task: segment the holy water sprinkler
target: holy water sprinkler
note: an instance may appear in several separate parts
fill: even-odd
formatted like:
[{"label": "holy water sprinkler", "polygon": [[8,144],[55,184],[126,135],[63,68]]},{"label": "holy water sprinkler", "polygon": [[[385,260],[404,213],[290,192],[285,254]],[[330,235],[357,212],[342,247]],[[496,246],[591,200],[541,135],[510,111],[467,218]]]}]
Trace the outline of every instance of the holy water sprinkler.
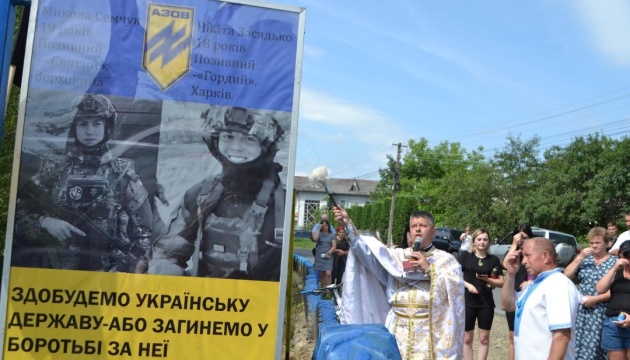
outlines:
[{"label": "holy water sprinkler", "polygon": [[321,166],[314,169],[309,176],[309,180],[319,183],[323,186],[331,201],[333,206],[337,207],[337,204],[333,196],[333,194],[328,185],[328,170],[326,166]]}]

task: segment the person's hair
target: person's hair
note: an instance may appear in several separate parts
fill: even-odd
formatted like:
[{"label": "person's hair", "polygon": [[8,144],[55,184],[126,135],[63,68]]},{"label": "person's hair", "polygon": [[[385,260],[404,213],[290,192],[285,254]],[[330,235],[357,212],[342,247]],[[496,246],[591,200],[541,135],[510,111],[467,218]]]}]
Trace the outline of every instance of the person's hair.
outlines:
[{"label": "person's hair", "polygon": [[328,220],[321,220],[320,225],[320,226],[324,224],[328,225],[328,229],[327,227],[328,232],[332,232],[330,230],[330,224]]},{"label": "person's hair", "polygon": [[434,223],[434,218],[432,214],[430,212],[422,210],[418,210],[420,211],[416,211],[410,216],[409,220],[416,218],[424,218],[430,221],[431,227],[434,227],[435,221]]},{"label": "person's hair", "polygon": [[516,226],[512,233],[512,237],[513,236],[521,232],[523,232],[527,234],[529,238],[534,238],[535,236],[533,233],[531,228],[530,225],[526,224],[520,224]]},{"label": "person's hair", "polygon": [[[487,229],[483,228],[477,228],[472,234],[472,243],[474,243],[475,238],[482,234],[487,234],[489,239],[489,244],[490,246],[492,242],[489,231]],[[473,246],[471,246],[471,252],[474,253],[476,252],[476,248]],[[489,252],[489,247],[488,250]]]},{"label": "person's hair", "polygon": [[630,259],[630,240],[626,240],[620,245],[618,255],[619,257],[623,257],[627,259]]},{"label": "person's hair", "polygon": [[618,225],[614,222],[608,222],[607,227],[612,227],[610,226],[618,227]]},{"label": "person's hair", "polygon": [[407,235],[410,231],[410,227],[409,223],[407,223],[403,232],[402,235],[400,243],[395,247],[404,249],[409,247],[408,241],[407,239]]},{"label": "person's hair", "polygon": [[533,249],[539,253],[543,252],[547,252],[551,259],[553,264],[557,264],[557,254],[554,245],[552,241],[546,238],[540,237],[533,238],[524,240],[533,242]]},{"label": "person's hair", "polygon": [[630,209],[629,209],[625,211],[625,215],[628,216],[630,216]]},{"label": "person's hair", "polygon": [[345,231],[345,228],[343,226],[339,225],[334,229],[338,232],[341,231]]},{"label": "person's hair", "polygon": [[590,241],[593,238],[598,236],[602,237],[603,240],[605,244],[609,244],[610,238],[606,229],[602,227],[595,227],[590,229],[587,235],[587,239]]}]

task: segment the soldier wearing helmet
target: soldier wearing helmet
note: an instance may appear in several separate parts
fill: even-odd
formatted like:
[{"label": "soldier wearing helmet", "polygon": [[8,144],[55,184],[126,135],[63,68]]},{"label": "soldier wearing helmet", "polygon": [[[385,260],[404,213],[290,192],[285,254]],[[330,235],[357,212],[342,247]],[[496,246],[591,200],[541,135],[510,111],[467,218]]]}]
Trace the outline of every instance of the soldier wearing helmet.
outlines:
[{"label": "soldier wearing helmet", "polygon": [[73,119],[69,131],[65,157],[59,161],[44,161],[39,172],[20,189],[16,217],[15,235],[21,241],[14,241],[13,264],[20,266],[83,270],[133,272],[148,251],[152,222],[152,212],[148,200],[148,194],[134,170],[132,160],[115,158],[110,151],[108,141],[116,122],[116,110],[109,98],[99,94],[86,94],[72,101]]},{"label": "soldier wearing helmet", "polygon": [[279,281],[282,241],[281,229],[283,225],[285,193],[278,175],[283,168],[273,160],[278,150],[277,143],[284,132],[276,120],[268,113],[237,107],[209,109],[201,114],[206,127],[211,130],[210,135],[204,138],[210,152],[223,166],[222,173],[206,179],[188,190],[179,206],[174,212],[168,233],[155,241],[149,267],[149,273],[175,275],[185,275],[224,278],[241,278],[272,281]]}]

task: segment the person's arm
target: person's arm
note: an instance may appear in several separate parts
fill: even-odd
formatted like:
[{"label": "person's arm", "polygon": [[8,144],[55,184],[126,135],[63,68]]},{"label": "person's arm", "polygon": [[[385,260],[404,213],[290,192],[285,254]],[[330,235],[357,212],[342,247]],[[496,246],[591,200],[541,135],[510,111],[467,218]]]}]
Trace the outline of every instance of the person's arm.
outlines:
[{"label": "person's arm", "polygon": [[611,296],[610,294],[610,290],[606,292],[605,293],[594,296],[586,296],[585,299],[582,304],[585,307],[590,308],[594,307],[597,303],[605,302],[609,300]]},{"label": "person's arm", "polygon": [[598,293],[602,294],[610,290],[610,288],[614,280],[616,273],[618,269],[622,269],[625,264],[629,263],[628,259],[618,258],[615,264],[596,284],[595,288]]},{"label": "person's arm", "polygon": [[330,249],[327,253],[329,257],[333,255],[336,251],[336,239],[333,239],[332,241],[332,245]]},{"label": "person's arm", "polygon": [[197,212],[198,208],[196,204],[196,200],[201,190],[201,183],[188,190],[171,216],[170,223],[167,233],[160,237],[153,243],[152,250],[152,255],[149,261],[148,274],[176,275],[183,276],[188,265],[187,261],[192,257],[195,252],[195,241],[197,236],[198,228]]},{"label": "person's arm", "polygon": [[[508,254],[513,251],[515,251],[518,249],[518,245],[521,239],[521,233],[519,233],[513,236],[513,241],[509,250],[508,249]],[[505,256],[502,264],[503,268],[507,268],[505,263],[507,259],[507,255],[506,253],[506,258]]]},{"label": "person's arm", "polygon": [[460,241],[461,241],[463,242],[467,235],[468,234],[464,232],[464,234],[463,232],[460,236]]},{"label": "person's arm", "polygon": [[575,276],[579,269],[581,262],[588,256],[592,254],[593,250],[589,247],[582,250],[578,256],[566,267],[564,271],[564,275],[573,280]]},{"label": "person's arm", "polygon": [[319,238],[321,228],[320,224],[318,224],[313,228],[312,235],[312,240],[313,242],[317,242]]},{"label": "person's arm", "polygon": [[476,287],[472,284],[469,283],[465,281],[464,282],[465,287],[470,293],[475,294],[479,294],[479,292]]},{"label": "person's arm", "polygon": [[571,329],[569,328],[567,329],[558,329],[552,331],[552,341],[548,358],[548,360],[560,360],[564,359],[570,340],[571,336]]},{"label": "person's arm", "polygon": [[497,288],[501,288],[504,286],[505,280],[503,276],[499,275],[496,279],[489,277],[477,277],[477,279],[479,279],[485,282],[491,286]]},{"label": "person's arm", "polygon": [[[502,274],[497,274],[497,278],[492,278],[492,276],[480,277],[476,277],[479,279],[485,282],[491,286],[495,288],[502,288],[504,285],[504,278]],[[501,263],[499,259],[495,255],[489,254],[492,260],[493,269],[501,269]]]},{"label": "person's arm", "polygon": [[516,274],[520,266],[519,261],[520,250],[511,250],[506,256],[503,263],[507,271],[507,275],[504,279],[504,282],[501,293],[501,306],[503,310],[507,312],[511,312],[515,311],[515,293],[514,289],[515,279]]}]

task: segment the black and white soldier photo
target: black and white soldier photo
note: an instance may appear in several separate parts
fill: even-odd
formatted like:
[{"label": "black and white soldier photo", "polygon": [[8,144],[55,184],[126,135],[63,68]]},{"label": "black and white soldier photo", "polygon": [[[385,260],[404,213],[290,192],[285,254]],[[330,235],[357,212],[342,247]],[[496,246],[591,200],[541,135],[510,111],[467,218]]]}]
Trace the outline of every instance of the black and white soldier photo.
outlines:
[{"label": "black and white soldier photo", "polygon": [[[279,175],[287,164],[285,130],[290,123],[290,113],[221,106],[192,106],[194,110],[189,109],[173,110],[171,120],[165,104],[163,124],[167,129],[175,124],[188,123],[189,132],[177,138],[161,141],[158,177],[167,190],[183,189],[178,199],[168,195],[170,203],[177,203],[168,216],[166,233],[153,244],[149,273],[154,274],[278,281],[280,276],[284,217],[285,189]],[[181,161],[163,160],[170,157],[178,158],[177,149],[186,148],[186,154],[200,154]],[[181,185],[195,176],[197,180],[186,188]],[[189,141],[177,147],[171,143]],[[201,135],[193,130],[199,128]],[[199,150],[190,151],[193,146]]]},{"label": "black and white soldier photo", "polygon": [[[156,152],[148,156],[127,157],[138,152],[138,147],[112,140],[123,120],[128,125],[135,114],[121,115],[110,98],[101,94],[87,93],[78,96],[58,112],[43,112],[41,121],[31,123],[31,136],[27,137],[23,149],[23,166],[20,172],[20,185],[17,196],[12,261],[14,266],[58,269],[141,273],[146,271],[155,220],[153,210],[158,184],[154,181]],[[141,114],[144,124],[160,120],[159,113],[153,115]],[[55,99],[55,96],[41,95],[43,99]],[[131,103],[127,98],[125,107],[128,111]],[[140,170],[137,165],[142,164],[144,168]],[[145,187],[144,180],[151,186]]]}]

